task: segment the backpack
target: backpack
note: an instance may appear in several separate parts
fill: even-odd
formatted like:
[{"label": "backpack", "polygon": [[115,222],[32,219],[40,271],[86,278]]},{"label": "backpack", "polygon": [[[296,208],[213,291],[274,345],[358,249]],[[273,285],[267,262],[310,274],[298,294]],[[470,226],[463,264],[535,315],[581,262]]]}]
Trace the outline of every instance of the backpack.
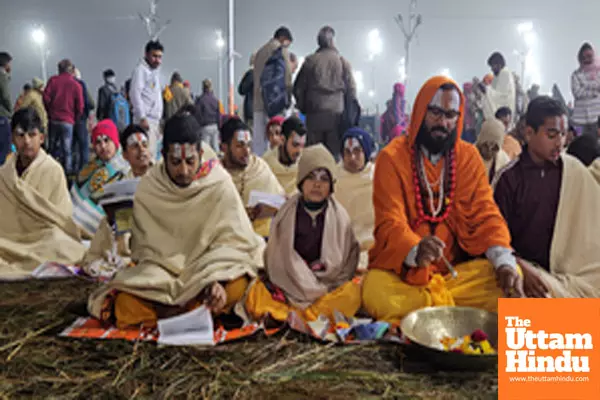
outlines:
[{"label": "backpack", "polygon": [[269,118],[279,114],[289,107],[290,99],[287,91],[286,80],[286,63],[281,47],[273,53],[266,63],[260,78],[260,82],[265,110]]},{"label": "backpack", "polygon": [[109,117],[115,124],[121,133],[130,123],[130,111],[129,104],[121,92],[115,92],[111,94],[110,112]]}]

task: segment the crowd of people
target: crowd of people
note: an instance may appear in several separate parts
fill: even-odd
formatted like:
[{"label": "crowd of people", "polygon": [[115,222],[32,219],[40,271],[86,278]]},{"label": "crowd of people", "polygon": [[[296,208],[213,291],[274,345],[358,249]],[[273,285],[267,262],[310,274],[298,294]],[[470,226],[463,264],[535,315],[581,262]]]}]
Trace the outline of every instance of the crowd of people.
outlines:
[{"label": "crowd of people", "polygon": [[[598,297],[600,293],[600,251],[595,238],[600,212],[600,164],[597,160],[597,132],[592,127],[600,83],[592,47],[585,44],[580,53],[581,67],[572,75],[575,104],[572,121],[584,128],[581,136],[569,124],[569,112],[560,101],[544,95],[532,99],[519,111],[514,79],[499,52],[487,60],[495,76],[486,83],[475,81],[464,92],[454,80],[439,75],[425,82],[416,97],[410,116],[406,115],[403,85],[395,85],[386,126],[394,135],[379,153],[373,135],[357,126],[352,110],[356,92],[350,65],[334,46],[335,31],[326,25],[317,35],[318,50],[307,58],[293,82],[295,57],[289,53],[292,33],[283,26],[253,57],[251,72],[245,74],[238,89],[245,94],[244,117],[225,115],[209,81],[203,82],[203,93],[194,101],[180,74],[173,73],[169,87],[161,88],[158,71],[165,50],[159,42],[149,42],[125,94],[117,91],[114,71],[104,71],[105,86],[99,89],[96,115],[101,119],[92,129],[91,141],[72,145],[94,104],[72,62],[64,59],[42,93],[40,81],[33,81],[34,95],[25,94],[15,114],[5,101],[11,59],[7,53],[0,53],[0,133],[5,133],[16,149],[0,169],[0,208],[4,217],[0,230],[0,279],[27,278],[40,263],[78,264],[87,275],[110,278],[89,297],[88,308],[92,316],[120,327],[135,326],[155,327],[159,319],[181,314],[205,304],[215,316],[236,314],[242,321],[270,319],[284,322],[292,310],[309,322],[339,312],[350,318],[360,313],[395,324],[412,311],[428,306],[457,305],[497,311],[498,297]],[[118,184],[135,181],[135,195],[117,210],[103,202]],[[483,117],[472,144],[462,139],[478,111]],[[276,208],[250,202],[256,193],[283,200]],[[91,143],[93,158],[87,161],[83,146]]]}]

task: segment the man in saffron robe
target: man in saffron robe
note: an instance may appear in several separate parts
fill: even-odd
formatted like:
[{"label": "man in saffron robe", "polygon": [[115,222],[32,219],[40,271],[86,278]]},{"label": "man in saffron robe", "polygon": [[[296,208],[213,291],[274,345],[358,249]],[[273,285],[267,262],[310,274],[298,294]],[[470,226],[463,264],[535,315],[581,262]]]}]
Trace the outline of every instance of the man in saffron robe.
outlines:
[{"label": "man in saffron robe", "polygon": [[[375,244],[370,253],[369,271],[363,284],[363,303],[366,310],[376,319],[397,323],[410,312],[424,307],[450,305],[467,306],[497,311],[497,298],[507,295],[522,296],[522,283],[510,245],[510,233],[495,203],[484,165],[476,148],[460,139],[463,125],[464,99],[456,83],[447,77],[434,77],[425,83],[416,99],[408,135],[392,141],[378,156],[374,175]],[[489,260],[475,258],[485,254]],[[457,273],[456,277],[451,276],[452,269]]]},{"label": "man in saffron robe", "polygon": [[600,232],[598,225],[600,217],[600,186],[597,182],[600,161],[594,162],[589,170],[574,157],[562,153],[564,139],[568,128],[565,110],[559,102],[546,96],[539,96],[529,104],[527,114],[527,144],[519,158],[504,169],[498,179],[495,191],[495,198],[511,232],[513,246],[523,272],[525,294],[529,297],[543,298],[548,297],[574,297],[591,298],[600,297],[600,252],[597,242]]}]

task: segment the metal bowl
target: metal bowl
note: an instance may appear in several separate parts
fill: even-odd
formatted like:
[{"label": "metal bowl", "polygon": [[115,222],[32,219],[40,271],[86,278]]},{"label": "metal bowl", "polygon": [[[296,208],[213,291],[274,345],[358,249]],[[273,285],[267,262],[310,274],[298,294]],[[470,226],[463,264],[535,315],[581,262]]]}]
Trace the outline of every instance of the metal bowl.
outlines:
[{"label": "metal bowl", "polygon": [[414,349],[426,357],[428,361],[443,369],[480,371],[495,368],[498,361],[497,355],[470,355],[440,350],[440,340],[446,337],[453,337],[457,338],[469,335],[476,329],[480,329],[485,332],[491,345],[497,350],[498,336],[498,327],[497,314],[474,308],[464,307],[428,307],[413,312],[406,316],[401,322],[400,328],[405,337],[414,345]]}]

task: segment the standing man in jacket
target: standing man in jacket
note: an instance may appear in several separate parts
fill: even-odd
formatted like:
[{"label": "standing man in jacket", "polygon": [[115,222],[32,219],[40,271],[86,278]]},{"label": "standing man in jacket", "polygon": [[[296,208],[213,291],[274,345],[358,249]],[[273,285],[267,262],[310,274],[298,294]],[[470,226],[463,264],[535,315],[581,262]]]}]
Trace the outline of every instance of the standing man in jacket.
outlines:
[{"label": "standing man in jacket", "polygon": [[292,35],[289,29],[285,27],[280,27],[275,33],[272,39],[270,40],[256,52],[254,69],[253,128],[254,135],[252,144],[254,153],[260,156],[268,149],[268,142],[265,134],[268,121],[268,117],[265,111],[261,82],[261,76],[267,62],[278,49],[283,48],[282,54],[286,62],[285,80],[288,93],[292,92],[292,71],[289,56],[288,48],[293,40]]},{"label": "standing man in jacket", "polygon": [[95,108],[94,100],[80,72],[77,68],[74,68],[74,76],[77,82],[81,85],[84,99],[84,112],[77,120],[74,128],[73,147],[73,170],[76,175],[89,162],[90,144],[90,138],[87,124],[90,115]]},{"label": "standing man in jacket", "polygon": [[243,109],[244,121],[248,126],[253,127],[253,109],[254,87],[254,68],[255,54],[252,54],[250,58],[250,66],[244,75],[238,86],[238,94],[244,98],[243,105]]},{"label": "standing man in jacket", "polygon": [[160,131],[160,121],[163,114],[163,102],[161,86],[159,78],[159,68],[162,62],[164,47],[159,41],[149,41],[145,48],[145,55],[133,72],[130,93],[130,97],[133,110],[133,119],[134,123],[138,124],[148,132],[149,140],[149,147],[154,160],[160,158],[158,150],[163,137]]},{"label": "standing man in jacket", "polygon": [[191,96],[187,89],[184,86],[183,80],[179,72],[173,72],[171,79],[171,84],[165,88],[163,95],[164,101],[164,120],[167,121],[185,106],[193,104]]},{"label": "standing man in jacket", "polygon": [[116,84],[116,74],[112,69],[108,69],[103,72],[103,79],[105,83],[98,91],[97,109],[96,114],[96,119],[99,121],[106,119],[110,119],[112,98],[113,94],[118,93],[119,90]]},{"label": "standing man in jacket", "polygon": [[201,128],[201,133],[204,140],[209,143],[211,147],[215,152],[219,152],[220,135],[219,128],[220,118],[221,114],[220,109],[220,102],[214,94],[212,83],[209,79],[205,79],[202,83],[202,94],[197,99],[195,105],[195,113],[194,115]]},{"label": "standing man in jacket", "polygon": [[4,163],[6,157],[10,151],[11,141],[11,134],[10,119],[12,115],[12,100],[10,90],[10,78],[12,57],[6,52],[0,52],[0,166]]},{"label": "standing man in jacket", "polygon": [[74,67],[70,60],[64,59],[58,63],[58,75],[51,77],[44,92],[44,102],[50,121],[49,133],[50,151],[53,157],[59,160],[64,169],[67,176],[73,175],[72,155],[72,149],[74,126],[77,120],[83,116],[85,103],[82,85],[73,77]]},{"label": "standing man in jacket", "polygon": [[339,129],[342,114],[344,110],[344,93],[347,89],[354,97],[356,93],[356,87],[351,70],[351,66],[339,53],[334,43],[335,30],[329,26],[325,26],[319,31],[317,39],[319,49],[306,59],[296,79],[294,87],[294,96],[300,111],[306,115],[306,123],[308,132],[307,147],[322,142],[335,158],[339,160],[339,154],[341,147],[341,136]]}]

